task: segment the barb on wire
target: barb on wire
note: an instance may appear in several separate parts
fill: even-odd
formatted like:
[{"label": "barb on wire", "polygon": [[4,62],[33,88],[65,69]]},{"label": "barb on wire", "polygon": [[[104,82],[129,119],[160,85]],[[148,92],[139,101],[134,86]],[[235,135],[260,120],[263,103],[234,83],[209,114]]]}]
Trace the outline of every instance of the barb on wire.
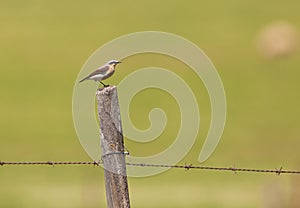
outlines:
[{"label": "barb on wire", "polygon": [[[300,174],[300,171],[290,170],[283,170],[283,166],[278,169],[255,169],[245,168],[227,167],[221,167],[203,166],[199,166],[190,164],[180,165],[159,164],[137,163],[133,163],[127,162],[126,165],[129,166],[149,167],[158,168],[169,168],[191,170],[191,169],[198,170],[204,170],[225,171],[231,171],[236,174],[238,172],[246,172],[267,173],[274,173],[279,176],[279,175],[284,174]],[[86,165],[101,166],[99,165],[104,163],[101,161],[70,161],[60,162],[62,161],[56,162],[49,161],[43,162],[10,162],[0,161],[0,166],[9,165],[14,165],[18,166],[25,165],[49,165],[53,166],[58,165]]]}]

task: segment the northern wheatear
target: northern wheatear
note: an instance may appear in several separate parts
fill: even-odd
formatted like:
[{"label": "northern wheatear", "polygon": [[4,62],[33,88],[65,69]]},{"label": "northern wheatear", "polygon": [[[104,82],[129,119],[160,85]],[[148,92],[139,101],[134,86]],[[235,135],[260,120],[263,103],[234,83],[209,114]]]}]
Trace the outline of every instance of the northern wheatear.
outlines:
[{"label": "northern wheatear", "polygon": [[83,79],[78,82],[80,83],[86,80],[92,80],[100,82],[104,87],[106,87],[110,85],[106,85],[101,81],[108,78],[114,74],[116,65],[122,62],[115,60],[111,60],[104,65],[100,67],[93,72],[89,75]]}]

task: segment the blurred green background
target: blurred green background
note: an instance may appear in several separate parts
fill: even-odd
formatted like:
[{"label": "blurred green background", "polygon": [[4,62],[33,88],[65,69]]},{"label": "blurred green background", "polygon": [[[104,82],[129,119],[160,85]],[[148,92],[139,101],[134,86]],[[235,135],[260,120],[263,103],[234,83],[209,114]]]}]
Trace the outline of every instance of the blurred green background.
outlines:
[{"label": "blurred green background", "polygon": [[[98,47],[115,38],[133,32],[149,30],[163,31],[178,34],[197,44],[208,55],[215,65],[223,81],[226,93],[228,106],[226,127],[222,139],[213,155],[202,165],[213,166],[230,166],[256,168],[279,168],[299,170],[300,107],[300,60],[299,51],[272,58],[261,55],[257,49],[256,40],[262,29],[272,22],[284,21],[300,29],[300,1],[294,0],[241,1],[237,0],[221,1],[156,1],[71,1],[29,0],[25,1],[1,0],[0,5],[0,63],[1,73],[0,92],[1,96],[0,109],[1,114],[0,125],[0,161],[89,161],[90,159],[81,146],[74,130],[72,118],[72,94],[77,75],[87,59]],[[243,173],[200,171],[170,170],[162,174],[145,178],[129,178],[130,199],[132,207],[294,207],[300,207],[298,187],[300,183],[300,176],[251,173]],[[53,208],[106,207],[106,202],[102,168],[71,166],[33,166],[19,167],[5,166],[0,168],[0,207],[38,207]],[[164,67],[174,71],[187,81],[195,93],[201,108],[201,122],[199,139],[190,152],[180,163],[192,163],[199,166],[197,159],[209,126],[210,118],[209,98],[201,81],[181,63],[176,60],[161,55],[145,54],[127,58],[122,65],[118,66],[116,74],[106,82],[116,84],[129,73],[141,67],[154,66]],[[126,145],[132,155],[150,155],[160,151],[173,141],[180,125],[178,107],[173,98],[158,90],[147,90],[142,92],[133,100],[130,112],[135,124],[141,129],[149,127],[148,114],[153,107],[162,107],[170,118],[167,127],[163,135],[153,142],[141,144],[126,140]]]}]

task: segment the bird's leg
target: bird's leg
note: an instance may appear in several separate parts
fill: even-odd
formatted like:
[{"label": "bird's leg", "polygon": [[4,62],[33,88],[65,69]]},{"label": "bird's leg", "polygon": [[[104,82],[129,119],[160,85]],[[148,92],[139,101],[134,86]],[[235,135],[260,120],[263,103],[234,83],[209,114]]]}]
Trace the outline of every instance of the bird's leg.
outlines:
[{"label": "bird's leg", "polygon": [[101,81],[98,81],[105,87],[106,87],[110,86],[105,84]]}]

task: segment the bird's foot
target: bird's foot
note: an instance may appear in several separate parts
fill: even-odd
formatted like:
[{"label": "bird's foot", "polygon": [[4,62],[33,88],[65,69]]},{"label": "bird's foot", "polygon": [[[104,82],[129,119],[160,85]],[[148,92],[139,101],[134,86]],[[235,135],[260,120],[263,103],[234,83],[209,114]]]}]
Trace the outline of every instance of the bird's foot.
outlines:
[{"label": "bird's foot", "polygon": [[103,87],[99,86],[98,90],[99,89],[103,89],[109,87],[111,85],[103,85]]}]

